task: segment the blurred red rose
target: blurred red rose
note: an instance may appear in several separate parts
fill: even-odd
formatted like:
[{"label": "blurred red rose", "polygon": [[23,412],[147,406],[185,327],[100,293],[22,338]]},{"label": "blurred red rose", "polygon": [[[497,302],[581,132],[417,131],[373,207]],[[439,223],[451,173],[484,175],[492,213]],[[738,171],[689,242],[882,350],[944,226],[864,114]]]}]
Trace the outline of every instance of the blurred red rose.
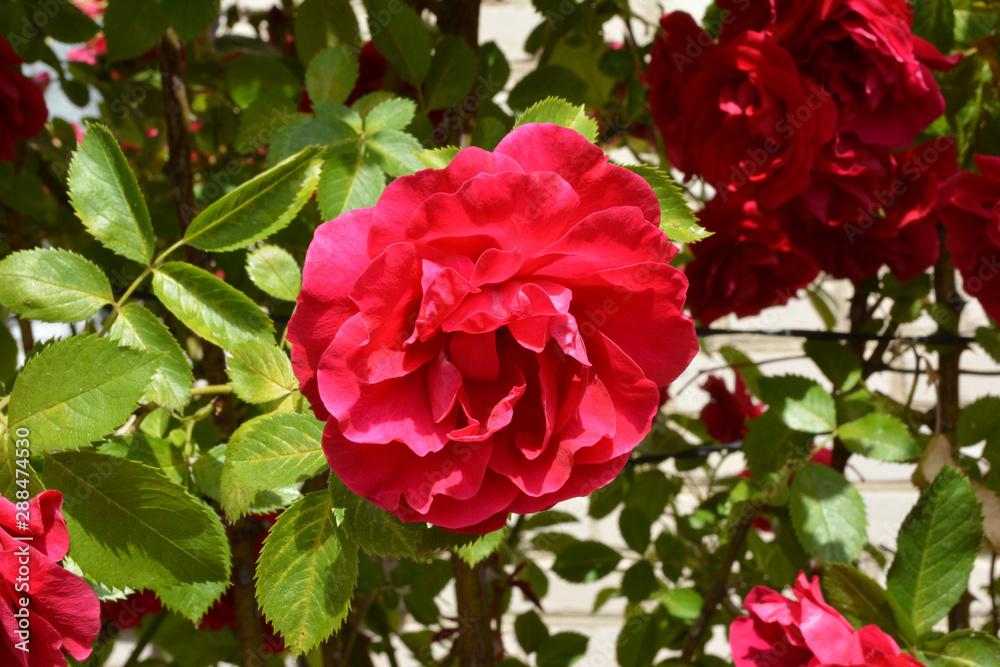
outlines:
[{"label": "blurred red rose", "polygon": [[698,351],[693,324],[681,311],[688,281],[668,263],[677,250],[658,228],[660,213],[657,197],[643,178],[610,163],[603,152],[574,131],[547,123],[517,127],[493,152],[466,148],[444,169],[422,171],[389,184],[376,206],[349,212],[319,227],[306,256],[303,289],[289,328],[295,371],[316,415],[327,422],[323,444],[330,465],[347,486],[406,521],[427,521],[455,531],[485,533],[502,527],[509,512],[537,512],[568,498],[585,495],[613,479],[649,428],[659,403],[659,390],[677,377]]},{"label": "blurred red rose", "polygon": [[107,0],[71,0],[73,5],[75,6],[93,19],[99,19],[104,15],[107,5]]},{"label": "blurred red rose", "polygon": [[753,10],[747,11],[747,0],[719,0],[720,9],[732,11],[732,19],[724,24],[719,39],[724,43],[737,39],[746,30],[762,31],[770,35],[789,51],[804,74],[825,87],[835,97],[838,114],[838,130],[845,132],[854,132],[867,144],[900,148],[911,144],[920,132],[944,112],[945,103],[930,70],[949,70],[961,57],[946,58],[925,40],[912,34],[912,9],[908,0],[774,0],[756,3]]},{"label": "blurred red rose", "polygon": [[23,61],[4,38],[0,36],[0,162],[13,160],[15,144],[18,137],[34,137],[42,130],[48,117],[48,111],[42,91],[34,81],[22,75],[18,68]]},{"label": "blurred red rose", "polygon": [[742,608],[750,614],[735,619],[730,628],[730,643],[735,667],[772,667],[779,664],[785,667],[923,667],[913,656],[902,653],[894,640],[873,624],[856,631],[841,614],[824,601],[817,577],[810,581],[800,572],[793,589],[796,600],[792,600],[769,588],[757,585],[746,597]]},{"label": "blurred red rose", "polygon": [[740,373],[735,373],[735,384],[734,391],[729,391],[724,380],[717,376],[711,374],[701,388],[710,394],[710,400],[701,411],[700,418],[711,436],[721,443],[731,443],[741,440],[747,431],[746,421],[762,415],[766,406],[754,401]]},{"label": "blurred red rose", "polygon": [[729,313],[742,317],[755,315],[768,307],[785,304],[799,289],[811,283],[818,273],[818,267],[808,255],[794,246],[782,229],[778,217],[761,212],[754,201],[741,204],[714,198],[698,215],[701,224],[715,234],[688,247],[695,257],[683,268],[690,283],[688,304],[694,317],[707,324]]},{"label": "blurred red rose", "polygon": [[962,274],[964,290],[971,296],[979,300],[986,312],[996,320],[1000,320],[1000,237],[1000,156],[976,155],[975,161],[981,173],[977,174],[966,171],[959,172],[946,181],[940,193],[940,217],[947,230],[946,241],[955,265]]},{"label": "blurred red rose", "polygon": [[153,591],[137,591],[120,600],[104,601],[100,602],[101,618],[103,622],[112,621],[122,630],[134,628],[140,625],[146,615],[159,614],[163,609],[163,605]]},{"label": "blurred red rose", "polygon": [[671,164],[688,175],[701,175],[724,199],[737,192],[741,199],[756,199],[763,208],[774,208],[802,192],[807,187],[814,161],[821,147],[833,137],[837,113],[828,92],[800,74],[790,55],[770,37],[758,32],[742,32],[724,45],[715,44],[688,14],[677,11],[661,18],[663,30],[654,43],[649,71],[651,113],[663,136]]},{"label": "blurred red rose", "polygon": [[96,66],[99,58],[107,54],[107,47],[106,38],[102,32],[95,37],[85,43],[83,46],[72,49],[67,52],[67,59],[71,62],[78,62],[94,66]]},{"label": "blurred red rose", "polygon": [[[0,575],[4,582],[0,596],[0,623],[3,635],[0,644],[0,665],[26,667],[67,667],[65,652],[77,660],[85,660],[92,652],[91,645],[101,629],[100,604],[95,593],[84,580],[57,564],[68,552],[70,540],[65,520],[61,512],[63,497],[60,492],[51,490],[43,492],[27,503],[29,519],[26,531],[15,503],[0,497]],[[29,636],[19,627],[19,615],[26,609],[30,619]],[[29,651],[16,647],[27,638]],[[25,592],[22,584],[27,579],[30,588]],[[26,577],[20,569],[24,567],[31,569]],[[31,541],[19,541],[17,537],[30,537]]]}]

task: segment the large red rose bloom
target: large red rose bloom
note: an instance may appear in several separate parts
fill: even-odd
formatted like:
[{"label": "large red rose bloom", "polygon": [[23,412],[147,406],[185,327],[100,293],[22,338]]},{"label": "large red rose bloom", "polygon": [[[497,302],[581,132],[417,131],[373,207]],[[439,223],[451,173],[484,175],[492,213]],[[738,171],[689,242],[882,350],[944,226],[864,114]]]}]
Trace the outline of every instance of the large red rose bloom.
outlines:
[{"label": "large red rose bloom", "polygon": [[14,148],[17,137],[33,137],[41,131],[48,117],[48,112],[42,92],[34,82],[21,74],[15,67],[20,65],[23,61],[4,38],[0,36],[0,161],[11,161],[14,156]]},{"label": "large red rose bloom", "polygon": [[940,217],[947,230],[947,244],[955,265],[962,274],[964,290],[971,296],[978,299],[988,314],[996,320],[1000,320],[1000,157],[977,155],[975,160],[981,174],[960,171],[944,183],[940,196]]},{"label": "large red rose bloom", "polygon": [[573,130],[547,124],[528,124],[516,129],[491,153],[473,147],[461,151],[448,167],[397,179],[385,191],[376,206],[349,212],[319,227],[306,256],[302,293],[288,332],[295,371],[316,415],[327,422],[323,447],[332,469],[349,488],[407,521],[427,521],[455,531],[485,533],[502,527],[509,512],[536,512],[569,498],[584,495],[612,480],[648,429],[659,404],[659,388],[673,381],[698,351],[693,323],[681,312],[688,281],[668,263],[677,250],[659,229],[660,209],[654,192],[641,177],[609,163],[604,153]]},{"label": "large red rose bloom", "polygon": [[913,656],[902,653],[894,640],[873,624],[856,631],[843,616],[824,601],[817,577],[810,581],[800,572],[793,590],[796,600],[792,600],[769,588],[757,585],[746,597],[742,608],[750,615],[737,618],[730,627],[730,643],[735,667],[771,667],[779,664],[785,667],[923,667]]},{"label": "large red rose bloom", "polygon": [[767,33],[789,51],[805,74],[825,87],[835,98],[838,111],[838,130],[855,133],[867,144],[901,148],[911,144],[922,130],[944,112],[945,103],[930,70],[948,70],[962,57],[946,58],[927,42],[911,33],[913,14],[908,0],[774,0],[751,3],[756,6],[748,12],[746,0],[718,0],[719,9],[731,11],[732,16],[719,35],[722,43],[738,39],[741,31],[752,30]]},{"label": "large red rose bloom", "polygon": [[877,275],[882,265],[887,265],[899,280],[912,280],[935,263],[939,253],[939,238],[933,213],[941,184],[958,169],[953,142],[951,137],[942,137],[907,150],[889,153],[857,147],[846,151],[846,159],[827,161],[825,173],[817,173],[807,192],[786,207],[791,212],[784,217],[785,227],[793,241],[812,255],[821,269],[833,276],[859,282]]},{"label": "large red rose bloom", "polygon": [[672,165],[689,175],[700,175],[725,198],[737,192],[740,199],[754,198],[765,208],[776,207],[802,192],[809,183],[809,173],[822,146],[833,137],[837,113],[828,92],[800,74],[791,56],[767,34],[749,31],[741,33],[724,45],[716,45],[688,14],[676,11],[661,18],[662,32],[654,43],[649,69],[651,113],[660,130]]},{"label": "large red rose bloom", "polygon": [[[62,494],[52,490],[43,492],[29,502],[28,514],[30,518],[27,532],[19,528],[18,510],[13,502],[0,497],[0,577],[2,581],[0,592],[0,664],[7,666],[34,667],[67,667],[64,651],[81,662],[91,654],[91,645],[98,635],[101,625],[100,603],[95,593],[84,580],[57,564],[68,554],[69,538],[66,523],[61,512]],[[28,652],[18,649],[17,645],[25,639],[19,633],[18,611],[22,609],[21,601],[26,598],[29,602],[27,607],[30,617]],[[26,577],[18,570],[26,565],[31,571]],[[16,537],[30,537],[32,541],[19,541]],[[27,579],[29,590],[23,590]]]}]

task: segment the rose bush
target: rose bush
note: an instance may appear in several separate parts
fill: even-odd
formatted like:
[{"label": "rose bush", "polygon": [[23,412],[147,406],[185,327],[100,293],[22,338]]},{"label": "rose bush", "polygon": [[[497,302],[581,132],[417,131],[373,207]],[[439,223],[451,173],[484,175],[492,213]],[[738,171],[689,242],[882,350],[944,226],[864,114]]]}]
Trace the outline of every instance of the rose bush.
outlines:
[{"label": "rose bush", "polygon": [[[0,497],[0,575],[3,579],[3,592],[0,601],[0,662],[5,665],[28,667],[67,667],[66,653],[78,660],[85,660],[92,652],[91,645],[100,630],[100,602],[87,582],[57,564],[68,554],[70,540],[65,520],[61,511],[62,493],[49,490],[41,493],[28,502],[28,522],[26,530],[20,525],[24,514],[8,499]],[[28,627],[19,624],[25,617],[19,611],[27,608]],[[17,648],[18,643],[28,647],[28,651]],[[28,537],[30,541],[17,539]]]},{"label": "rose bush", "polygon": [[356,210],[320,227],[307,253],[298,308],[288,328],[296,374],[318,417],[327,421],[323,444],[330,466],[349,488],[408,521],[428,521],[453,530],[484,533],[502,527],[509,512],[534,512],[600,487],[612,480],[648,429],[659,404],[659,388],[672,382],[698,351],[692,323],[681,311],[688,281],[668,263],[677,250],[658,228],[660,212],[656,195],[643,179],[608,162],[602,151],[571,129],[536,123],[515,129],[492,153],[473,148],[462,150],[447,168],[397,179],[388,187],[375,207]]},{"label": "rose bush", "polygon": [[701,388],[710,395],[710,401],[702,409],[700,417],[710,435],[720,443],[731,443],[740,440],[747,432],[746,422],[763,414],[765,406],[756,402],[747,389],[745,382],[739,373],[735,373],[734,391],[729,391],[723,379],[711,374]]},{"label": "rose bush", "polygon": [[921,663],[910,655],[902,654],[897,643],[874,624],[857,630],[836,610],[824,601],[818,578],[807,579],[804,573],[799,573],[793,591],[796,599],[792,600],[769,588],[757,585],[745,598],[743,608],[750,615],[738,617],[731,625],[729,639],[736,667],[768,667],[779,664],[789,667],[921,667]]}]

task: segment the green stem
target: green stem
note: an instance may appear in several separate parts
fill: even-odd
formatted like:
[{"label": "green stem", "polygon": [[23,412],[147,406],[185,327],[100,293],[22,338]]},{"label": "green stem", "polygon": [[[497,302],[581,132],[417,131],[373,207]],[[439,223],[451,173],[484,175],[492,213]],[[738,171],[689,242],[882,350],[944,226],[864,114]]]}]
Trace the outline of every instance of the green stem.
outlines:
[{"label": "green stem", "polygon": [[152,267],[147,267],[133,283],[128,288],[113,306],[111,312],[105,322],[98,336],[104,336],[109,331],[121,308],[127,300],[132,294],[152,271]]},{"label": "green stem", "polygon": [[137,644],[123,667],[136,667],[139,663],[139,659],[141,654],[152,639],[166,618],[166,613],[159,613],[151,622],[140,637]]},{"label": "green stem", "polygon": [[190,395],[193,396],[218,395],[229,394],[233,393],[233,388],[228,385],[210,385],[202,387],[195,387],[190,390]]}]

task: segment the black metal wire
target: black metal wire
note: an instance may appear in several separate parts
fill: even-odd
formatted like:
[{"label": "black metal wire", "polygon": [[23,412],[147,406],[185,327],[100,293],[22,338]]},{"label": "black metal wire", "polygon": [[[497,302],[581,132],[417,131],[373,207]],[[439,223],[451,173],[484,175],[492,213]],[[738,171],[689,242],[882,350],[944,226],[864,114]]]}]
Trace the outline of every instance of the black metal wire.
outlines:
[{"label": "black metal wire", "polygon": [[896,340],[908,340],[916,343],[946,345],[955,345],[975,342],[975,337],[956,334],[945,334],[926,336],[916,336],[873,334],[869,334],[857,332],[845,332],[799,329],[769,329],[755,330],[733,329],[719,329],[699,326],[696,330],[699,337],[705,337],[723,335],[754,335],[803,338],[809,339],[826,340],[889,342]]},{"label": "black metal wire", "polygon": [[742,440],[730,443],[715,445],[705,445],[696,447],[671,454],[642,456],[630,459],[625,465],[632,466],[650,463],[658,463],[672,459],[697,458],[703,457],[713,453],[724,451],[735,451],[741,449],[742,445]]}]

